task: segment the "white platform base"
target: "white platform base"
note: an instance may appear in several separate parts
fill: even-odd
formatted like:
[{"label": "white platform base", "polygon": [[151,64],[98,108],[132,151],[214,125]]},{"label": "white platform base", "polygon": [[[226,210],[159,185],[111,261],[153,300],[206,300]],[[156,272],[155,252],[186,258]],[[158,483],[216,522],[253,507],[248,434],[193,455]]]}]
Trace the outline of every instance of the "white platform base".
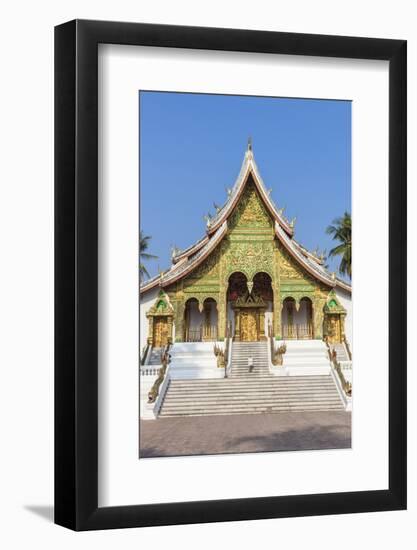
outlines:
[{"label": "white platform base", "polygon": [[215,379],[224,377],[224,369],[218,368],[216,359],[213,349],[215,344],[223,348],[223,342],[198,342],[196,343],[175,343],[169,352],[171,356],[170,369],[171,379]]},{"label": "white platform base", "polygon": [[283,368],[287,376],[323,375],[328,375],[331,371],[331,364],[328,355],[327,348],[324,342],[320,340],[291,340],[286,342],[287,350],[283,358]]}]

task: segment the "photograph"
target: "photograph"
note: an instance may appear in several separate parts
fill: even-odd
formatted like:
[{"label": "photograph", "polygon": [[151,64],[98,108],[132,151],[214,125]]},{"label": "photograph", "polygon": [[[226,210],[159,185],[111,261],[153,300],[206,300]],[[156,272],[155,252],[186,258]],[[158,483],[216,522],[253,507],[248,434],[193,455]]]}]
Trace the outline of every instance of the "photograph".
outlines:
[{"label": "photograph", "polygon": [[311,451],[350,448],[353,383],[351,167],[351,100],[248,96],[139,90],[139,176],[140,216],[138,232],[139,352],[139,459],[149,458],[288,451]]}]

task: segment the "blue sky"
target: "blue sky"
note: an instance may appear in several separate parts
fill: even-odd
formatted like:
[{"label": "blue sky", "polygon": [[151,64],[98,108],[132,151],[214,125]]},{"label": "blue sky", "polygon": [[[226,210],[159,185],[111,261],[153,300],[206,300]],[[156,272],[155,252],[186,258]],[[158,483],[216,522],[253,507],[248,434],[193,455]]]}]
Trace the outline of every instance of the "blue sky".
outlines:
[{"label": "blue sky", "polygon": [[[141,229],[151,237],[150,252],[158,256],[158,260],[146,262],[146,266],[151,276],[170,266],[171,246],[186,248],[205,234],[204,215],[209,211],[214,214],[213,201],[222,206],[226,199],[226,187],[232,187],[239,171],[247,145],[248,136],[252,137],[254,156],[267,189],[272,188],[271,196],[278,207],[285,207],[285,214],[289,219],[296,217],[295,238],[308,249],[331,249],[334,243],[324,231],[334,218],[351,211],[351,102],[344,101],[274,98],[157,92],[140,92],[140,163]],[[328,260],[330,269],[337,271],[339,260]]]}]

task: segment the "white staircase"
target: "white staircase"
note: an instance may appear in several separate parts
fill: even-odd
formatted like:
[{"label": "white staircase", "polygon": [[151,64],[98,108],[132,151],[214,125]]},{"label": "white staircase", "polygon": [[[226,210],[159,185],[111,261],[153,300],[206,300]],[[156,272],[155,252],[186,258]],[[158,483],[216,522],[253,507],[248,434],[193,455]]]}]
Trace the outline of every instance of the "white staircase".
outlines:
[{"label": "white staircase", "polygon": [[214,380],[171,380],[160,412],[160,417],[216,415],[247,414],[275,413],[285,411],[306,411],[345,410],[342,403],[332,377],[328,376],[265,377],[259,376],[236,376],[231,378]]},{"label": "white staircase", "polygon": [[[252,378],[257,377],[268,376],[269,372],[268,361],[267,342],[233,342],[232,347],[231,370],[231,378],[249,377]],[[248,358],[252,358],[253,362],[253,367],[249,371]]]},{"label": "white staircase", "polygon": [[322,340],[286,340],[287,350],[283,357],[283,364],[289,376],[306,376],[329,375],[331,370],[331,366],[326,345]]}]

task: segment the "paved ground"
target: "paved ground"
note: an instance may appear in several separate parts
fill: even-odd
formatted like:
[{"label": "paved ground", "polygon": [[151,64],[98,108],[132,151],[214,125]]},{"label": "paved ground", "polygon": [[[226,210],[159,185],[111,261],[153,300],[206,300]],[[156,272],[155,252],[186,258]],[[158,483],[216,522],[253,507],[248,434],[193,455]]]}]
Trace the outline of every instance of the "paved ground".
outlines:
[{"label": "paved ground", "polygon": [[154,420],[141,420],[140,425],[140,458],[150,457],[235,453],[346,448],[351,447],[351,413],[340,411],[328,411],[326,412],[284,412],[273,414],[161,418]]}]

